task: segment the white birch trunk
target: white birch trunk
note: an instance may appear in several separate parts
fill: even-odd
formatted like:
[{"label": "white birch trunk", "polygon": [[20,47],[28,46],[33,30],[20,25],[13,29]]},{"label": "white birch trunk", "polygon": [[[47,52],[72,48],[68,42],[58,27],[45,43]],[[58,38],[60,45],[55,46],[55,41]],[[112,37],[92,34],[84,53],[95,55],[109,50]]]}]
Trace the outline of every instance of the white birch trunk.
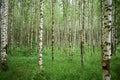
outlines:
[{"label": "white birch trunk", "polygon": [[1,62],[2,60],[1,64],[2,62],[2,67],[3,71],[6,71],[7,69],[7,53],[6,55],[7,51],[7,47],[8,41],[7,33],[8,21],[8,0],[3,0],[2,7],[1,6],[2,15],[1,13],[2,18],[1,29]]},{"label": "white birch trunk", "polygon": [[43,13],[44,7],[43,2],[45,1],[41,0],[40,1],[40,20],[39,33],[39,60],[40,72],[44,71],[43,70],[43,66],[42,63],[43,65],[42,58],[42,50],[43,46],[42,48],[43,42],[42,44],[43,36]]},{"label": "white birch trunk", "polygon": [[103,80],[110,80],[111,79],[110,70],[110,66],[111,52],[111,27],[112,23],[111,25],[112,21],[112,0],[104,0],[103,3],[103,7],[104,5],[103,9],[103,13],[104,17],[103,15],[103,20],[102,35],[102,47],[101,45],[102,49],[102,62],[103,76]]}]

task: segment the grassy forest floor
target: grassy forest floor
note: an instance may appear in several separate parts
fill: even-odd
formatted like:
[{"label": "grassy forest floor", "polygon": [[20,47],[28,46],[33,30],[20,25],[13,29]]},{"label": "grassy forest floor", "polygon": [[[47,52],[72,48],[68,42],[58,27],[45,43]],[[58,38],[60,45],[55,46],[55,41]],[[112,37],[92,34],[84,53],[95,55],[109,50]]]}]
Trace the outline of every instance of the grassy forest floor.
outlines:
[{"label": "grassy forest floor", "polygon": [[[55,49],[55,58],[54,62],[52,62],[51,57],[51,49],[44,48],[43,53],[43,59],[44,73],[41,75],[39,74],[38,55],[34,50],[32,54],[28,53],[29,49],[27,48],[22,49],[18,48],[15,48],[13,52],[13,55],[8,54],[8,63],[9,69],[7,72],[3,72],[0,67],[0,80],[102,80],[102,78],[101,55],[100,50],[96,50],[96,51],[92,57],[89,51],[91,50],[86,50],[85,59],[85,63],[84,67],[85,68],[81,67],[80,54],[80,50],[76,48],[75,53],[72,59],[70,59],[69,54],[69,50],[65,51],[67,52],[65,53],[61,50]],[[111,75],[112,79],[110,80],[119,80],[120,78],[120,56],[119,51],[120,53],[120,47],[118,47],[118,53],[115,57],[114,54],[111,60]],[[1,67],[1,63],[0,65]]]}]

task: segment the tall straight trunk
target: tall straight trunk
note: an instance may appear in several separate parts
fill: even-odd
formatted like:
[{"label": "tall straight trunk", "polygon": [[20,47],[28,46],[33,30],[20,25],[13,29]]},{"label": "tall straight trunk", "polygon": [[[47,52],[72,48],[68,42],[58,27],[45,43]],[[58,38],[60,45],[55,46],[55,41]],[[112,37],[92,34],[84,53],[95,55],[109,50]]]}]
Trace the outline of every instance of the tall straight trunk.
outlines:
[{"label": "tall straight trunk", "polygon": [[29,47],[30,41],[30,19],[28,22],[29,25],[27,27],[27,43]]},{"label": "tall straight trunk", "polygon": [[22,31],[23,29],[22,28],[24,27],[20,26],[20,30],[19,35],[20,35],[19,39],[20,37],[19,42],[19,47],[22,48],[22,43],[23,39],[22,38],[23,34]]},{"label": "tall straight trunk", "polygon": [[102,52],[102,64],[103,76],[103,80],[110,80],[111,78],[110,70],[110,66],[111,52],[111,28],[112,22],[111,24],[112,20],[112,0],[106,0],[104,1],[103,2],[103,7],[102,5],[103,9],[103,20],[102,35],[102,42],[101,46]]},{"label": "tall straight trunk", "polygon": [[[35,16],[36,23],[35,26],[35,41],[36,53],[38,53],[38,43],[37,45],[38,41],[38,22],[39,24],[38,16],[39,10],[36,10],[38,6],[38,3],[36,1],[35,5],[35,9],[36,7],[35,12],[36,13]],[[37,0],[37,1],[38,1],[39,0]]]},{"label": "tall straight trunk", "polygon": [[[88,40],[87,41],[88,47],[88,51],[90,54],[90,34],[86,34],[89,36],[87,36]],[[88,29],[88,33],[91,33],[89,32],[90,30],[90,14],[88,14],[88,24],[87,22]],[[89,10],[90,6],[90,1],[88,0],[88,12],[90,12],[90,8]]]},{"label": "tall straight trunk", "polygon": [[40,72],[44,71],[43,70],[43,66],[42,63],[43,65],[42,58],[42,54],[43,42],[42,43],[43,37],[43,15],[44,5],[44,1],[42,0],[40,0],[40,20],[39,33],[39,60]]},{"label": "tall straight trunk", "polygon": [[94,27],[93,22],[94,24],[93,19],[94,21],[94,17],[93,10],[94,12],[93,7],[93,0],[91,0],[91,24],[92,34],[91,32],[92,36],[91,34],[92,39],[91,37],[92,48],[91,55],[94,55],[92,54],[96,52],[94,51],[95,49],[94,50],[95,46],[94,33]]},{"label": "tall straight trunk", "polygon": [[[100,4],[101,10],[100,9],[101,13],[101,24],[100,31],[101,37],[100,35],[101,39],[101,41],[100,39],[101,43],[101,48],[102,46],[102,33],[103,21],[103,8],[104,10],[103,0],[101,0]],[[101,51],[102,53],[102,50]]]},{"label": "tall straight trunk", "polygon": [[9,5],[10,3],[9,8],[10,6],[9,10],[9,14],[8,19],[9,17],[9,24],[8,22],[10,33],[8,37],[10,37],[10,44],[9,42],[10,46],[10,52],[12,55],[13,51],[12,53],[13,49],[14,46],[13,45],[14,37],[14,33],[13,35],[14,31],[13,28],[14,30],[13,25],[14,23],[13,22],[14,18],[13,17],[14,5],[14,0],[13,1],[9,1]]},{"label": "tall straight trunk", "polygon": [[85,15],[85,0],[83,0],[82,5],[82,24],[81,37],[81,65],[83,68],[84,64],[84,56],[85,52],[84,47],[84,35],[85,37],[84,27]]},{"label": "tall straight trunk", "polygon": [[69,29],[69,55],[71,59],[72,50],[71,52],[72,44],[72,37],[71,26]]},{"label": "tall straight trunk", "polygon": [[34,30],[33,24],[34,26],[34,22],[35,10],[35,4],[33,0],[31,2],[32,7],[31,5],[32,12],[31,16],[32,14],[31,21],[31,38],[30,49],[30,53],[32,53],[33,43],[33,35],[34,37],[33,33],[34,35],[33,31],[34,32],[33,28]]},{"label": "tall straight trunk", "polygon": [[35,38],[36,50],[36,54],[38,51],[38,46],[37,48],[38,44],[37,46],[38,40],[38,29],[36,24],[36,29]]},{"label": "tall straight trunk", "polygon": [[32,52],[33,40],[33,22],[32,20],[31,30],[30,34],[31,32],[30,43],[30,55]]},{"label": "tall straight trunk", "polygon": [[[83,19],[82,18],[83,12],[82,14],[83,10],[82,12],[83,8],[83,5],[82,7],[83,1],[84,0],[79,0],[79,29],[80,27],[79,33],[80,41],[79,46],[80,44],[80,50],[81,48],[82,43],[81,45],[82,37],[82,33],[81,35],[82,31],[81,33],[82,21]],[[81,66],[82,64],[83,61],[82,60],[82,55],[81,58]],[[81,55],[81,52],[80,53]]]},{"label": "tall straight trunk", "polygon": [[2,19],[1,26],[1,59],[2,69],[3,71],[7,71],[8,67],[7,66],[7,51],[8,39],[7,35],[8,21],[8,0],[3,0],[1,8],[2,13],[1,14]]},{"label": "tall straight trunk", "polygon": [[[22,32],[23,32],[23,22],[21,16],[22,15],[22,8],[23,6],[22,6],[23,1],[19,1],[19,9],[20,9],[20,13],[19,13],[20,15],[19,16],[21,18],[20,20],[22,23],[21,23],[22,26],[19,26],[19,23],[18,23],[19,29],[20,31],[19,31],[19,46],[20,48],[22,47],[22,42],[23,42],[22,36],[23,37],[23,33]],[[18,21],[18,22],[20,22]]]},{"label": "tall straight trunk", "polygon": [[63,40],[64,38],[63,43],[63,47],[65,52],[66,52],[66,48],[67,40],[67,33],[66,35],[67,31],[67,5],[66,7],[67,0],[62,0],[63,6],[63,19],[64,23],[63,21],[64,28],[63,33]]},{"label": "tall straight trunk", "polygon": [[116,0],[115,0],[113,4],[113,9],[112,13],[113,11],[112,18],[113,18],[112,23],[112,25],[111,34],[112,32],[111,37],[111,53],[115,55],[116,55],[116,51],[117,41],[117,31],[116,18]]},{"label": "tall straight trunk", "polygon": [[49,29],[47,29],[46,33],[46,37],[47,41],[46,39],[47,43],[46,41],[46,46],[49,47]]},{"label": "tall straight trunk", "polygon": [[[78,9],[79,13],[78,11],[79,15],[78,14],[79,18],[79,23],[78,26],[79,24],[79,28],[80,30],[81,24],[80,25],[81,22],[81,0],[79,0],[78,5]],[[79,42],[78,40],[79,44],[77,45],[80,45],[80,35],[79,37],[80,33],[80,31],[79,29],[78,32]]]},{"label": "tall straight trunk", "polygon": [[[73,39],[72,46],[73,44],[72,49],[72,58],[75,52],[76,42],[77,37],[76,39],[76,35],[77,23],[77,16],[76,11],[77,5],[77,1],[75,1],[77,0],[73,1],[74,11],[73,10],[74,14],[74,19],[72,20],[74,20],[72,25],[73,27],[74,26],[73,33]],[[74,25],[73,25],[73,24],[74,24]]]},{"label": "tall straight trunk", "polygon": [[[72,50],[73,46],[73,33],[72,35],[73,30],[72,25],[74,24],[73,21],[73,15],[71,14],[74,14],[72,8],[68,9],[70,10],[69,21],[69,25],[70,23],[69,28],[69,56],[71,60],[72,58],[72,51],[73,49]],[[73,6],[73,0],[72,1],[72,4],[71,1],[71,0],[69,0],[69,4],[70,2],[72,6]]]},{"label": "tall straight trunk", "polygon": [[38,30],[39,28],[38,29],[39,23],[39,14],[38,16],[39,12],[39,9],[36,8],[39,6],[39,2],[38,4],[39,0],[37,0],[35,3],[35,14],[36,12],[35,17],[36,22],[35,27],[35,41],[36,53],[38,53]]},{"label": "tall straight trunk", "polygon": [[[58,49],[59,51],[61,46],[59,45],[61,44],[60,41],[60,35],[61,37],[60,32],[60,24],[61,24],[60,20],[60,16],[59,15],[58,18],[58,37],[57,35],[58,39],[57,42],[58,40]],[[60,7],[60,4],[58,8],[60,9],[61,5]],[[60,13],[58,14],[60,15]]]},{"label": "tall straight trunk", "polygon": [[[113,19],[115,19],[114,12],[115,14],[115,9],[113,5],[112,8],[113,6],[112,15],[112,20],[111,33],[111,54],[113,55],[114,54],[115,46],[115,40],[114,42],[115,36],[115,23],[114,25],[115,20]],[[114,6],[114,3],[113,4]]]},{"label": "tall straight trunk", "polygon": [[60,49],[60,43],[61,45],[60,36],[61,36],[60,33],[60,22],[59,20],[58,27],[59,25],[58,32],[59,33],[58,40],[58,49]]},{"label": "tall straight trunk", "polygon": [[[14,33],[13,22],[11,24],[11,28],[10,33],[11,31],[11,37],[10,35],[11,39],[11,46],[10,44],[11,48],[10,46],[11,51],[10,49],[11,54],[13,54],[14,42]],[[13,21],[13,20],[12,19],[12,21]]]},{"label": "tall straight trunk", "polygon": [[54,27],[55,23],[54,16],[54,8],[55,0],[52,0],[52,61],[54,61],[54,41],[55,43],[54,38]]},{"label": "tall straight trunk", "polygon": [[116,7],[117,9],[116,4],[116,0],[114,2],[114,15],[113,13],[114,19],[114,24],[113,22],[114,26],[113,24],[114,28],[114,51],[113,51],[116,56],[117,52],[117,25],[116,25],[117,23],[116,14],[117,16]]}]

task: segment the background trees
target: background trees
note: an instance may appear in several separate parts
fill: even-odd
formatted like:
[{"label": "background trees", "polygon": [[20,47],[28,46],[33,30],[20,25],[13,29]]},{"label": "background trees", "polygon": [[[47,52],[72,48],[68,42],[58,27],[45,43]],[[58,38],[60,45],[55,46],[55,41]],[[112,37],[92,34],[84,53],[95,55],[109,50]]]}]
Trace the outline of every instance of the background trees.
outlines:
[{"label": "background trees", "polygon": [[[71,29],[71,42],[73,51],[74,51],[74,47],[80,46],[80,33],[79,29],[80,31],[82,28],[83,23],[81,22],[83,21],[82,19],[83,15],[85,18],[85,27],[85,40],[87,44],[93,44],[92,42],[94,39],[94,44],[97,40],[97,34],[99,31],[97,27],[100,25],[98,15],[99,17],[100,11],[96,6],[93,11],[93,4],[99,4],[98,7],[99,7],[100,4],[99,1],[92,2],[87,0],[85,0],[85,5],[86,7],[84,11],[81,10],[83,10],[83,2],[78,0],[74,1],[75,0],[66,0],[64,1],[60,0],[56,0],[54,4],[55,5],[54,12],[54,36],[56,36],[54,41],[54,46],[61,46],[61,48],[66,46],[67,48],[68,46],[68,42],[70,39],[69,32]],[[14,47],[31,46],[30,53],[33,45],[34,47],[37,42],[38,37],[37,36],[38,34],[37,27],[39,24],[39,16],[41,15],[38,15],[40,11],[40,9],[38,6],[41,4],[36,0],[37,1],[32,1],[28,0],[26,1],[13,0],[9,1],[9,27],[8,31],[10,34],[8,35],[9,43],[9,49]],[[43,35],[45,36],[43,41],[44,45],[50,47],[51,45],[52,33],[51,28],[52,30],[52,24],[51,24],[53,19],[52,18],[52,2],[47,0],[45,0],[45,2],[44,9],[45,7],[44,14],[44,24],[45,28],[43,30]],[[93,34],[95,38],[90,42],[90,40],[88,38],[88,34],[86,31],[88,31],[91,25],[91,28],[94,24],[94,27],[90,29],[96,29],[96,31],[93,30],[94,33]],[[92,24],[91,19],[93,19],[93,21],[97,21],[98,23],[99,24],[95,23]],[[16,46],[11,46],[13,45],[13,41],[15,42],[14,45]],[[89,34],[89,37],[91,37],[92,33],[92,31],[90,36]],[[74,30],[69,28],[73,28],[74,26]],[[90,12],[94,12],[93,13],[89,14]],[[82,14],[83,11],[84,13],[85,15]],[[86,5],[89,4],[89,7]],[[77,44],[78,42],[79,44]],[[96,12],[97,11],[99,12]]]},{"label": "background trees", "polygon": [[[54,60],[54,61],[51,67],[55,68],[58,67],[53,65],[58,61],[63,61],[63,64],[66,60],[68,63],[75,63],[80,62],[77,64],[81,64],[86,66],[91,63],[88,62],[91,61],[95,58],[96,61],[98,61],[98,64],[94,64],[99,66],[98,70],[99,68],[100,70],[100,62],[99,58],[101,57],[100,53],[101,43],[103,48],[103,44],[105,49],[101,51],[104,53],[103,56],[106,56],[106,45],[108,44],[104,45],[103,43],[106,43],[106,36],[104,36],[103,35],[103,31],[105,35],[109,34],[106,31],[109,29],[107,28],[104,30],[103,28],[104,24],[109,24],[102,18],[104,17],[105,19],[106,15],[105,8],[106,4],[104,4],[104,6],[102,1],[104,0],[8,0],[9,5],[8,18],[8,22],[6,22],[8,28],[9,29],[5,31],[8,32],[8,53],[9,57],[12,56],[16,56],[18,57],[22,55],[22,57],[25,56],[30,57],[30,59],[31,63],[35,56],[36,63],[38,58],[38,56],[36,59],[36,56],[39,52],[39,64],[40,70],[43,70],[42,60],[45,60],[46,64],[45,65],[45,69],[47,62],[49,66],[50,66],[48,62]],[[119,38],[119,19],[120,18],[119,11],[119,5],[120,1],[119,0],[115,0],[113,1],[112,10],[112,24],[111,29],[112,33],[111,38],[111,43],[109,47],[111,47],[113,55],[117,53],[117,47],[120,41]],[[7,18],[6,17],[2,17],[4,15],[1,15],[1,23],[0,24],[3,25],[3,24],[2,20]],[[2,33],[4,27],[2,25],[1,27],[1,40],[2,41]],[[101,6],[101,2],[102,3],[103,6]],[[1,43],[1,46],[3,43],[1,41]],[[69,68],[73,67],[75,66],[69,66],[71,67]],[[44,5],[43,7],[43,3],[44,1]],[[69,60],[69,58],[71,62],[68,61]],[[91,64],[93,64],[92,61]],[[81,68],[80,66],[79,69]],[[1,47],[2,50],[2,46]]]}]

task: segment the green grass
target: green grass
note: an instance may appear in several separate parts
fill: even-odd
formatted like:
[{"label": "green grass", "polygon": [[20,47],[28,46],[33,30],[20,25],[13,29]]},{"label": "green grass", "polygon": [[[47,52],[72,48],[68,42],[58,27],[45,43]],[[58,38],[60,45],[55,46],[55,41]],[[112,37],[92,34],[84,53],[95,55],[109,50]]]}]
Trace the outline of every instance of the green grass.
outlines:
[{"label": "green grass", "polygon": [[[56,47],[55,52],[55,59],[53,62],[51,59],[51,49],[45,48],[44,47],[43,54],[43,62],[44,70],[43,74],[40,74],[39,71],[38,58],[38,54],[33,51],[31,55],[29,52],[29,49],[26,48],[22,49],[16,48],[18,49],[14,49],[13,54],[13,55],[8,54],[8,64],[9,68],[7,72],[3,72],[0,67],[0,80],[102,80],[102,75],[101,58],[101,54],[99,50],[96,50],[96,52],[92,57],[90,52],[87,52],[90,50],[86,50],[85,59],[85,63],[84,67],[85,68],[81,67],[79,48],[76,48],[73,58],[74,59],[70,59],[69,54],[69,50],[68,48],[65,54],[62,49],[58,50]],[[119,80],[120,78],[120,68],[119,70],[120,64],[120,55],[119,53],[116,55],[118,56],[113,56],[111,60],[111,74],[112,80]],[[119,52],[120,52],[120,49],[118,49],[118,53]],[[1,67],[1,63],[0,65]]]}]

